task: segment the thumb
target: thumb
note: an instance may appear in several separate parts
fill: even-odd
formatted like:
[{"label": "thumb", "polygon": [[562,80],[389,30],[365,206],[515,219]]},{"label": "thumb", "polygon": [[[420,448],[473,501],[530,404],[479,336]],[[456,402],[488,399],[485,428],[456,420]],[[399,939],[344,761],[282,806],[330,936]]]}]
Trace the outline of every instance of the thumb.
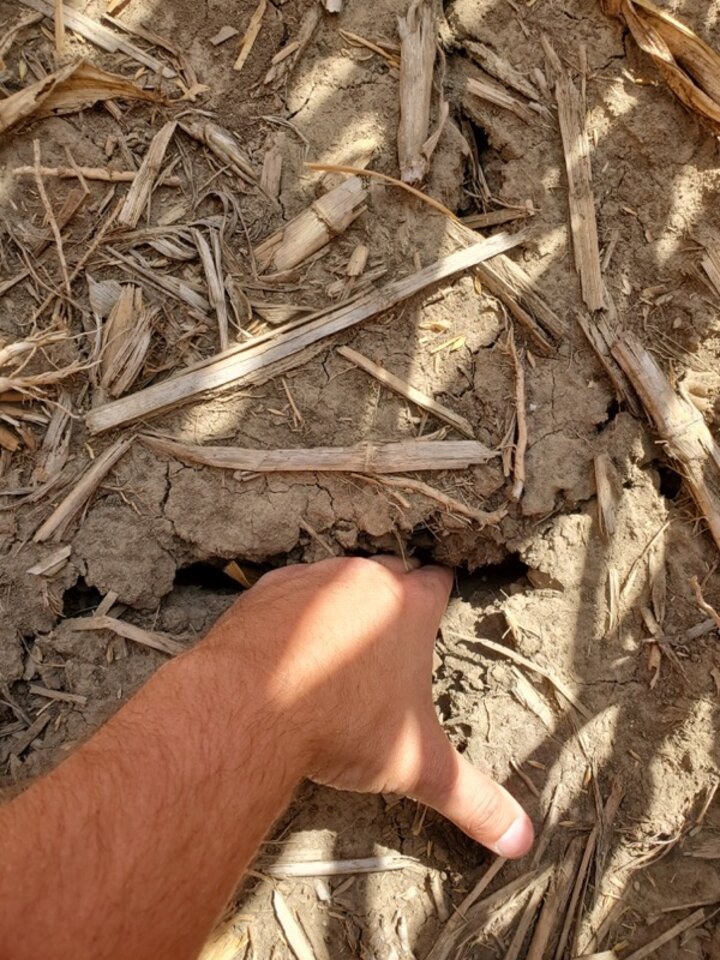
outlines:
[{"label": "thumb", "polygon": [[415,794],[418,799],[452,821],[470,837],[500,855],[512,859],[521,857],[529,851],[534,841],[534,828],[528,816],[516,800],[499,784],[476,768],[456,751],[439,726],[431,744],[426,742],[427,750]]}]

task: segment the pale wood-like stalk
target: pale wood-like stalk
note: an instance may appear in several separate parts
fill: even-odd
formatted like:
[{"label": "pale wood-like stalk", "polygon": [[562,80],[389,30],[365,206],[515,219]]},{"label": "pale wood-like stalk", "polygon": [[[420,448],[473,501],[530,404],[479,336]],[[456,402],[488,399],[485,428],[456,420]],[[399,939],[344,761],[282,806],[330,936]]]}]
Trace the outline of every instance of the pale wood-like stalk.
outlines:
[{"label": "pale wood-like stalk", "polygon": [[440,260],[405,278],[390,283],[355,304],[345,305],[320,314],[313,320],[297,321],[278,332],[272,339],[227,352],[203,365],[132,395],[90,411],[87,417],[87,424],[92,433],[98,433],[143,417],[148,417],[206,392],[232,384],[258,382],[272,375],[274,365],[303,351],[322,340],[380,314],[430,286],[508,250],[522,242],[522,235],[499,234]]},{"label": "pale wood-like stalk", "polygon": [[398,29],[401,41],[399,97],[400,101],[400,121],[397,139],[401,179],[409,183],[420,183],[428,172],[428,160],[423,151],[429,129],[433,74],[436,52],[436,39],[433,13],[429,0],[412,0],[406,16],[398,19]]}]

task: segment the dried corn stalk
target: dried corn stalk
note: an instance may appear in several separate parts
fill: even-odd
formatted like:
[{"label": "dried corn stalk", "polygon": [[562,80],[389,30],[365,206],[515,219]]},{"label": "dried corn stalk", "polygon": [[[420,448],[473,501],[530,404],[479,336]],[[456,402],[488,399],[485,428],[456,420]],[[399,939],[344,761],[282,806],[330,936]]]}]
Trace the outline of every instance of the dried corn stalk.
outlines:
[{"label": "dried corn stalk", "polygon": [[51,538],[58,539],[62,537],[68,526],[85,505],[99,485],[112,468],[130,447],[133,438],[118,441],[97,457],[84,475],[36,532],[33,538],[35,542],[44,542]]},{"label": "dried corn stalk", "polygon": [[526,123],[531,124],[538,116],[525,104],[502,87],[495,81],[491,81],[484,78],[468,77],[465,86],[466,93],[470,94],[513,113]]},{"label": "dried corn stalk", "polygon": [[32,479],[35,484],[45,483],[59,476],[67,461],[72,430],[71,407],[72,402],[70,394],[63,390],[60,394],[39,452],[36,458]]},{"label": "dried corn stalk", "polygon": [[195,140],[202,143],[225,165],[229,166],[233,172],[247,182],[254,185],[258,183],[258,176],[248,160],[243,153],[234,135],[224,128],[210,121],[201,120],[195,121],[184,120],[179,124],[181,129]]},{"label": "dried corn stalk", "polygon": [[[64,11],[64,19],[66,27],[101,48],[111,53],[120,52],[140,63],[156,74],[162,73],[165,78],[170,79],[176,77],[176,72],[110,29],[91,17],[66,5]],[[52,19],[55,9],[55,0],[19,0],[19,2],[40,12]],[[122,27],[123,25],[106,16],[105,18]]]},{"label": "dried corn stalk", "polygon": [[156,452],[175,457],[181,461],[225,469],[267,473],[321,471],[377,474],[410,472],[420,470],[446,470],[465,469],[472,465],[488,462],[498,456],[497,452],[476,441],[410,441],[382,444],[367,443],[349,447],[272,450],[251,449],[235,447],[209,447],[195,446],[152,435],[142,435],[143,442]]},{"label": "dried corn stalk", "polygon": [[614,536],[616,528],[616,507],[611,480],[612,466],[609,456],[604,453],[597,455],[594,459],[594,468],[598,506],[598,519],[601,536],[606,543]]},{"label": "dried corn stalk", "polygon": [[400,103],[400,122],[398,132],[398,154],[402,181],[409,183],[417,183],[423,180],[428,171],[429,159],[425,149],[429,129],[433,74],[436,52],[435,23],[429,0],[412,0],[405,18],[398,18],[398,29],[401,41],[401,58],[399,91]]},{"label": "dried corn stalk", "polygon": [[586,114],[583,98],[547,39],[543,36],[543,44],[547,59],[555,81],[555,92],[568,181],[568,201],[576,271],[580,277],[583,300],[591,311],[601,310],[605,304],[592,180],[589,139],[586,124]]},{"label": "dried corn stalk", "polygon": [[204,271],[207,283],[209,300],[216,312],[218,323],[220,347],[222,352],[230,347],[229,333],[229,324],[222,269],[219,238],[217,232],[213,231],[213,250],[199,230],[193,228],[192,232]]},{"label": "dried corn stalk", "polygon": [[708,524],[716,544],[720,549],[720,450],[701,414],[687,397],[677,394],[651,355],[634,336],[625,332],[613,346],[612,353],[634,386],[647,413],[665,443],[666,452],[679,463],[689,488]]},{"label": "dried corn stalk", "polygon": [[141,288],[125,284],[103,328],[100,371],[100,386],[114,398],[126,392],[140,373],[151,342],[151,319],[156,311],[150,311],[145,307]]},{"label": "dried corn stalk", "polygon": [[240,71],[246,62],[252,50],[260,30],[262,24],[262,20],[267,7],[267,0],[260,0],[260,1],[249,22],[248,27],[242,39],[240,49],[233,70]]},{"label": "dried corn stalk", "polygon": [[129,191],[124,204],[118,216],[118,222],[126,226],[136,227],[151,196],[161,169],[167,148],[175,132],[177,125],[176,121],[170,121],[164,125],[154,137]]},{"label": "dried corn stalk", "polygon": [[716,134],[720,134],[720,55],[680,21],[648,0],[602,0],[605,13],[618,17],[626,24],[639,47],[650,56],[671,89],[684,105],[702,117]]},{"label": "dried corn stalk", "polygon": [[308,351],[324,339],[380,314],[430,286],[522,244],[522,235],[497,234],[440,260],[407,277],[387,284],[356,303],[346,304],[318,314],[311,318],[290,323],[270,340],[263,339],[211,359],[176,376],[148,387],[134,394],[90,411],[87,418],[89,430],[95,434],[141,418],[155,415],[161,410],[168,409],[200,394],[236,383],[260,382],[275,374],[281,367],[283,371],[308,360]]},{"label": "dried corn stalk", "polygon": [[25,120],[77,112],[98,102],[119,98],[157,103],[164,101],[161,95],[143,89],[123,77],[109,73],[84,61],[80,61],[66,66],[45,78],[0,101],[0,135]]},{"label": "dried corn stalk", "polygon": [[318,4],[314,4],[307,12],[301,22],[297,37],[274,57],[270,68],[264,79],[264,84],[278,84],[290,74],[299,60],[303,55],[314,34],[322,20],[322,7]]},{"label": "dried corn stalk", "polygon": [[357,177],[351,177],[337,187],[323,195],[286,226],[261,243],[254,251],[259,270],[265,271],[271,267],[278,272],[291,269],[322,248],[335,236],[344,232],[356,218],[366,211],[365,201],[366,195],[361,179]]}]

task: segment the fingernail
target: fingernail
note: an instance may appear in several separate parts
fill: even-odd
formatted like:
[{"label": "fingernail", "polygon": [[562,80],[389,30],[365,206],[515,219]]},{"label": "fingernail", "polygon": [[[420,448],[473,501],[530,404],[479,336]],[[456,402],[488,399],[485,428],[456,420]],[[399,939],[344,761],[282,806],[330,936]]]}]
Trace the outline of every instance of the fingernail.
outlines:
[{"label": "fingernail", "polygon": [[524,856],[532,847],[534,840],[534,829],[532,823],[527,815],[523,813],[517,817],[506,831],[495,844],[490,848],[499,855],[510,859],[514,859]]}]

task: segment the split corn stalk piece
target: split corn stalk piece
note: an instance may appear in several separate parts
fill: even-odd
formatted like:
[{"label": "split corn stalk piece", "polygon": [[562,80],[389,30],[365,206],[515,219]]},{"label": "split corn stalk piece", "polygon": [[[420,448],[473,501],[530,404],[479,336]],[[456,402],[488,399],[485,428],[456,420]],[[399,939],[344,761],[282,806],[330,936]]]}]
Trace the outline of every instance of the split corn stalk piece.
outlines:
[{"label": "split corn stalk piece", "polygon": [[486,72],[505,85],[515,90],[531,101],[541,102],[541,95],[537,87],[511,65],[508,61],[501,57],[486,45],[470,39],[462,39],[462,44],[472,59]]},{"label": "split corn stalk piece", "polygon": [[605,13],[618,17],[626,24],[639,47],[649,55],[672,91],[686,107],[700,116],[716,134],[720,134],[720,55],[684,24],[648,0],[602,0]]},{"label": "split corn stalk piece", "polygon": [[272,267],[274,271],[281,272],[293,268],[326,245],[333,237],[341,234],[367,209],[365,205],[366,193],[360,177],[350,177],[338,186],[324,194],[283,228],[272,235],[255,248],[254,254],[259,270],[266,271]]},{"label": "split corn stalk piece", "polygon": [[102,481],[112,468],[127,451],[132,443],[133,438],[118,441],[98,456],[89,469],[36,532],[33,538],[35,542],[44,542],[51,538],[60,539],[69,525],[84,506]]},{"label": "split corn stalk piece", "polygon": [[306,933],[296,916],[289,906],[279,890],[274,890],[272,897],[273,907],[277,920],[285,939],[293,954],[299,960],[318,960]]},{"label": "split corn stalk piece", "polygon": [[552,341],[547,334],[554,340],[561,340],[565,330],[565,324],[536,291],[531,277],[515,262],[504,256],[498,256],[490,262],[479,265],[475,268],[476,276],[482,286],[503,303],[515,319],[524,327],[525,331],[534,341],[535,348],[549,355],[555,351]]},{"label": "split corn stalk piece", "polygon": [[117,98],[159,103],[164,100],[159,94],[145,90],[123,77],[109,73],[84,61],[79,61],[65,66],[57,71],[0,101],[0,134],[4,133],[21,122],[30,119],[35,120],[50,116],[77,112],[98,102]]},{"label": "split corn stalk piece", "polygon": [[279,51],[273,59],[271,66],[263,81],[266,85],[270,84],[279,85],[292,71],[303,55],[322,20],[322,9],[319,3],[315,3],[306,12],[301,22],[296,38]]},{"label": "split corn stalk piece", "polygon": [[466,92],[470,94],[513,113],[526,123],[530,124],[537,119],[537,114],[532,111],[523,103],[496,82],[480,78],[469,77],[466,81]]},{"label": "split corn stalk piece", "polygon": [[193,228],[192,233],[201,260],[207,283],[209,300],[216,312],[218,323],[220,348],[222,352],[230,347],[229,330],[229,320],[222,271],[219,242],[219,238],[216,232],[213,233],[213,251],[200,230]]},{"label": "split corn stalk piece", "polygon": [[[66,28],[89,40],[100,48],[112,53],[121,52],[145,66],[154,73],[161,73],[167,80],[176,77],[176,72],[114,32],[83,13],[66,5],[64,9],[64,23]],[[54,0],[19,0],[23,5],[31,8],[50,18],[54,18],[55,6]]]},{"label": "split corn stalk piece", "polygon": [[412,0],[405,17],[398,18],[398,30],[401,42],[399,96],[400,100],[400,120],[397,138],[401,180],[413,184],[421,182],[428,172],[429,162],[425,149],[429,129],[433,74],[436,54],[436,33],[433,13],[429,0]]},{"label": "split corn stalk piece", "polygon": [[556,99],[568,181],[568,200],[570,212],[570,221],[576,270],[580,277],[583,299],[588,308],[593,311],[601,310],[605,305],[594,197],[592,186],[592,171],[590,157],[590,144],[586,126],[586,111],[582,97],[547,39],[543,36],[543,44],[549,65],[554,75]]},{"label": "split corn stalk piece", "polygon": [[267,0],[260,0],[259,4],[252,15],[245,33],[242,39],[239,52],[233,68],[236,71],[241,71],[252,50],[261,28],[262,22],[267,6]]},{"label": "split corn stalk piece", "polygon": [[128,640],[173,656],[181,654],[187,650],[187,646],[171,636],[161,633],[148,631],[135,625],[110,616],[106,615],[75,619],[66,622],[70,624],[74,630],[83,631],[108,630]]},{"label": "split corn stalk piece", "polygon": [[716,544],[720,549],[720,448],[711,433],[702,415],[688,397],[675,391],[652,356],[633,335],[624,332],[612,347],[612,354],[632,383],[648,415],[664,442],[667,453],[678,462],[688,487],[707,522]]},{"label": "split corn stalk piece", "polygon": [[435,284],[523,243],[523,234],[511,235],[501,233],[440,260],[405,278],[389,283],[357,303],[341,306],[317,315],[312,319],[295,321],[275,333],[272,338],[248,347],[229,351],[205,364],[119,400],[93,409],[87,416],[87,423],[91,433],[98,433],[140,418],[151,416],[209,391],[233,384],[262,382],[274,375],[273,368],[322,340],[385,312],[401,302]]},{"label": "split corn stalk piece", "polygon": [[160,129],[151,142],[137,175],[133,181],[123,206],[118,216],[118,222],[129,227],[136,227],[150,198],[161,170],[167,148],[175,132],[177,125],[176,121],[170,121]]},{"label": "split corn stalk piece", "polygon": [[124,285],[118,298],[111,310],[103,329],[100,371],[100,385],[113,397],[117,397],[127,391],[141,371],[151,340],[151,312],[145,307],[141,288],[130,285]]},{"label": "split corn stalk piece", "polygon": [[342,472],[376,474],[386,474],[431,470],[463,470],[472,465],[485,463],[498,456],[498,452],[476,441],[410,441],[382,444],[366,443],[351,447],[322,447],[305,449],[265,450],[234,447],[206,447],[186,444],[160,437],[143,434],[142,441],[155,452],[174,457],[184,462],[225,469],[258,473],[291,472]]},{"label": "split corn stalk piece", "polygon": [[412,385],[401,379],[356,351],[348,347],[339,347],[337,352],[352,363],[389,388],[460,432],[469,438],[474,439],[475,434],[468,420],[433,399]]},{"label": "split corn stalk piece", "polygon": [[205,120],[184,120],[178,125],[187,135],[206,146],[222,164],[229,166],[235,174],[248,183],[254,185],[258,183],[258,176],[242,150],[234,135],[228,130],[213,122]]}]

